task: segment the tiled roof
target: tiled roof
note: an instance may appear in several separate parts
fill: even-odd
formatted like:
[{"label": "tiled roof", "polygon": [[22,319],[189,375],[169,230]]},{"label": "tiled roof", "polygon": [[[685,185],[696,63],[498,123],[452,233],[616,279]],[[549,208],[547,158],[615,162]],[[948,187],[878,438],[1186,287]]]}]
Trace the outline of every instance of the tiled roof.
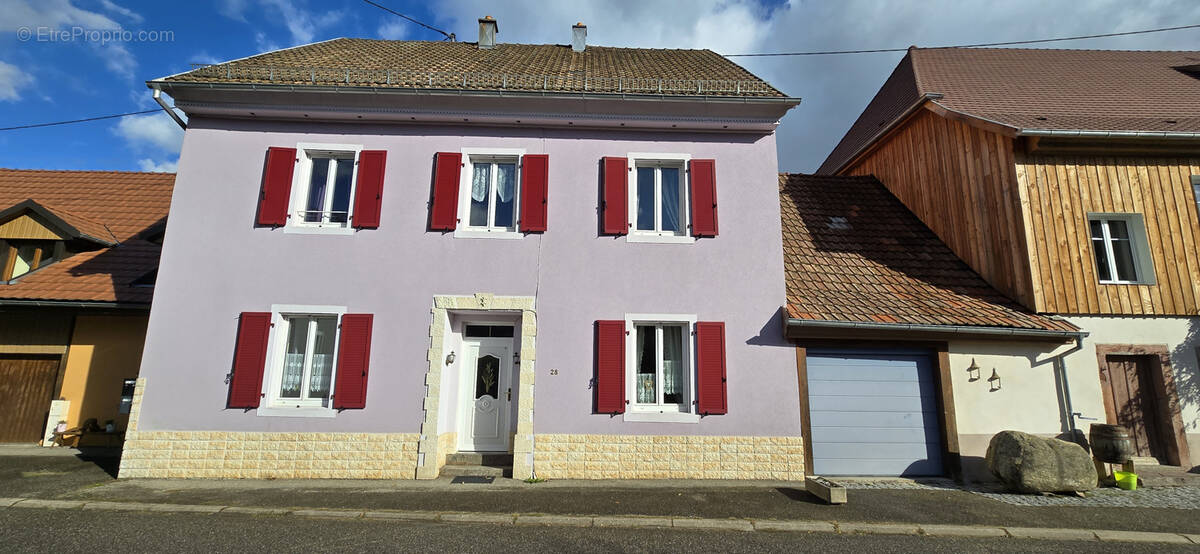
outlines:
[{"label": "tiled roof", "polygon": [[783,97],[787,96],[735,63],[709,50],[654,49],[587,46],[584,52],[574,52],[569,45],[498,44],[492,49],[480,49],[475,43],[453,42],[397,41],[339,38],[200,68],[162,80],[172,83],[270,83],[405,88],[494,89],[570,92],[597,92],[689,95]]},{"label": "tiled roof", "polygon": [[1135,51],[940,48],[925,49],[913,47],[817,172],[832,174],[909,106],[926,94],[941,94],[936,101],[947,109],[1022,130],[1067,130],[1200,133],[1200,51]]},{"label": "tiled roof", "polygon": [[788,318],[826,321],[993,327],[1077,331],[1070,323],[1030,313],[1003,296],[966,265],[879,182],[871,177],[832,177],[795,174],[781,174],[780,186]]},{"label": "tiled roof", "polygon": [[149,303],[153,288],[130,286],[130,282],[157,268],[160,246],[142,239],[143,232],[156,228],[166,221],[175,175],[167,173],[20,170],[0,169],[0,210],[31,199],[83,233],[118,242],[116,246],[76,254],[18,278],[10,285],[0,285],[0,299]]}]

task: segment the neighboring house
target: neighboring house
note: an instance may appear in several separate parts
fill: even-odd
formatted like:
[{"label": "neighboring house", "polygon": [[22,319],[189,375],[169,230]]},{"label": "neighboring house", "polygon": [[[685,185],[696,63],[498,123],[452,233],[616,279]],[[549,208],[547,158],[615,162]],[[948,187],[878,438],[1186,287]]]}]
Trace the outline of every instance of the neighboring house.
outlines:
[{"label": "neighboring house", "polygon": [[874,175],[981,276],[1004,294],[1037,313],[1060,314],[1089,334],[1081,350],[1064,358],[1071,383],[1070,401],[1082,417],[1080,424],[1095,420],[1122,424],[1131,430],[1139,455],[1190,468],[1189,452],[1200,445],[1200,360],[1200,243],[1200,179],[1200,52],[1094,51],[1002,49],[911,49],[820,169],[822,175]]},{"label": "neighboring house", "polygon": [[1012,302],[977,275],[874,178],[786,174],[779,176],[787,292],[786,336],[797,344],[801,415],[810,475],[948,475],[977,481],[989,478],[983,459],[990,437],[1000,430],[1015,429],[1044,434],[1072,436],[1070,407],[1059,400],[1059,391],[1071,388],[1060,370],[1063,356],[1074,351],[1082,335],[1075,326],[1061,319],[1036,315]]},{"label": "neighboring house", "polygon": [[337,39],[254,56],[149,82],[189,115],[163,260],[121,476],[434,478],[447,464],[475,459],[508,465],[516,478],[803,478],[794,351],[783,338],[779,310],[784,301],[774,130],[781,116],[798,102],[713,51],[613,48],[586,45],[586,27],[574,26],[573,45],[498,44],[495,20],[482,19],[479,43]]},{"label": "neighboring house", "polygon": [[71,438],[72,444],[117,446],[125,429],[139,366],[161,241],[175,174],[86,171],[0,170],[0,417],[5,423],[0,432],[0,442],[34,443],[44,440],[60,421],[73,430],[91,420],[101,429],[111,421],[115,430]]}]

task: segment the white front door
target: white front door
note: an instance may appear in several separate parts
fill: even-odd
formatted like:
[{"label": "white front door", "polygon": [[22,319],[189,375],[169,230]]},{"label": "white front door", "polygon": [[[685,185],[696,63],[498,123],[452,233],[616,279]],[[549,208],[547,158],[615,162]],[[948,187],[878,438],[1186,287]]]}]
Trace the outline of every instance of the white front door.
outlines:
[{"label": "white front door", "polygon": [[489,338],[464,341],[464,363],[460,377],[461,388],[458,433],[460,451],[487,452],[503,452],[509,449],[509,407],[511,400],[510,378],[512,366],[512,338],[494,339]]}]

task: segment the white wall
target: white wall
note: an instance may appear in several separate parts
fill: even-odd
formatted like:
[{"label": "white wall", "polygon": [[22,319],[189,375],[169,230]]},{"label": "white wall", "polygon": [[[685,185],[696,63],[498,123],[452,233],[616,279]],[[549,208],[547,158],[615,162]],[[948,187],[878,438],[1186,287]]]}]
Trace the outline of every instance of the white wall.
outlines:
[{"label": "white wall", "polygon": [[1105,416],[1099,378],[1099,367],[1095,346],[1102,344],[1166,345],[1169,352],[1184,423],[1188,436],[1193,465],[1200,454],[1200,361],[1197,351],[1200,346],[1200,317],[1069,317],[1069,321],[1091,334],[1084,342],[1084,350],[1068,357],[1067,361],[1072,372],[1072,391],[1077,409],[1104,422]]}]

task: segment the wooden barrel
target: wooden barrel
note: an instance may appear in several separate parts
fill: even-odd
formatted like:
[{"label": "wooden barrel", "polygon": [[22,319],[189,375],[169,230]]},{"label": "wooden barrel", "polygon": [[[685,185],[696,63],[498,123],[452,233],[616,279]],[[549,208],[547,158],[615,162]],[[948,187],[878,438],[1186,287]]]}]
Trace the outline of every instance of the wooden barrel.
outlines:
[{"label": "wooden barrel", "polygon": [[1094,458],[1102,462],[1111,463],[1123,463],[1130,460],[1135,453],[1133,443],[1127,429],[1119,425],[1103,424],[1090,424],[1089,437]]}]

